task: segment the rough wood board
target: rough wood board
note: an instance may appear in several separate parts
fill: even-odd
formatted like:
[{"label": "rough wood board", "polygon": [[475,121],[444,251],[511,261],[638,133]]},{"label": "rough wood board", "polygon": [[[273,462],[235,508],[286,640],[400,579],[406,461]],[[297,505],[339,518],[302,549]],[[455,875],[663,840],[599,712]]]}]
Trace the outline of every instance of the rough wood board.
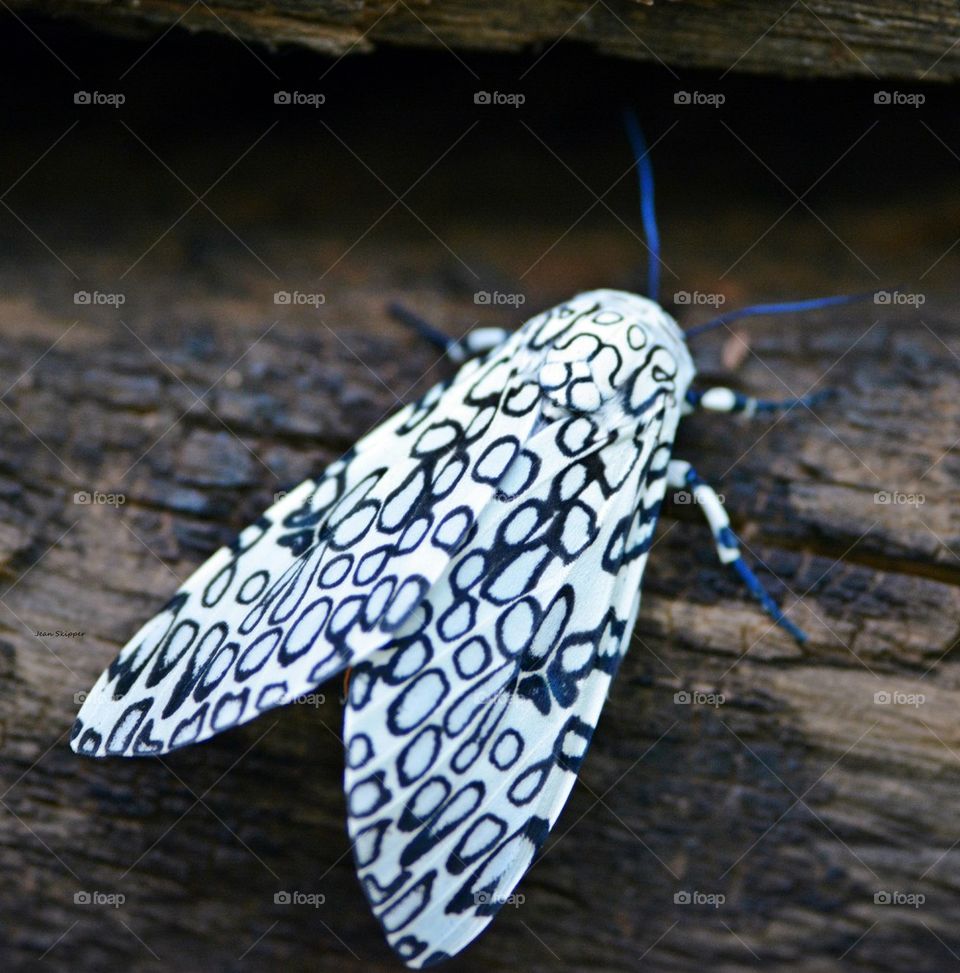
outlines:
[{"label": "rough wood board", "polygon": [[[607,68],[587,58],[552,62],[541,82],[548,91],[576,70],[583,100],[572,106],[532,97],[526,113],[473,120],[469,76],[440,57],[344,67],[324,127],[308,114],[274,115],[269,73],[250,82],[245,62],[205,48],[195,61],[177,44],[156,49],[132,77],[127,111],[78,114],[42,48],[10,59],[21,85],[4,95],[3,210],[0,226],[0,871],[0,966],[15,970],[397,970],[355,881],[344,823],[338,685],[325,686],[322,706],[295,706],[161,761],[82,761],[65,746],[76,700],[126,639],[191,569],[286,486],[333,457],[444,367],[383,313],[388,298],[401,298],[448,329],[513,320],[513,310],[474,304],[477,290],[523,293],[531,310],[597,284],[634,287],[640,272],[633,187],[624,180],[600,207],[554,153],[599,194],[626,171],[625,147],[602,82]],[[781,580],[767,579],[812,637],[803,651],[774,630],[718,564],[696,509],[668,507],[649,569],[638,631],[616,682],[581,777],[544,856],[521,886],[523,905],[508,910],[450,970],[800,970],[943,971],[958,951],[960,745],[958,448],[960,401],[956,160],[907,113],[873,124],[855,111],[862,87],[732,89],[726,129],[713,115],[665,117],[655,75],[631,74],[652,137],[667,133],[656,149],[668,292],[722,293],[731,303],[859,289],[923,275],[924,308],[863,306],[748,328],[751,352],[734,372],[723,370],[719,337],[696,346],[705,374],[758,394],[802,391],[817,380],[842,390],[836,401],[773,423],[700,418],[687,423],[677,448],[717,484],[747,545]],[[59,36],[55,48],[84,75],[119,73],[142,49],[74,45]],[[401,205],[370,229],[394,200],[356,155],[399,194],[467,131],[463,140]],[[801,193],[863,136],[800,207],[752,152]],[[123,310],[73,304],[79,289],[125,295]],[[922,117],[949,145],[959,144],[950,106]],[[279,890],[325,894],[322,909],[275,906]],[[322,310],[273,303],[279,289],[326,295]],[[124,506],[73,503],[76,490],[125,493]],[[82,891],[126,895],[121,908],[74,903]],[[874,903],[881,892],[926,895],[923,908]],[[924,495],[923,505],[874,503],[878,489]],[[682,691],[723,694],[722,705],[675,703]],[[874,703],[876,692],[924,695],[923,705]],[[726,896],[722,906],[675,904],[679,893]],[[236,163],[200,206],[171,171],[200,194]],[[220,86],[200,99],[202,60]],[[678,308],[684,323],[704,319],[707,308]],[[82,638],[36,638],[35,631],[83,632]]]},{"label": "rough wood board", "polygon": [[944,0],[910,5],[887,0],[880,3],[815,0],[790,3],[767,0],[685,0],[648,5],[634,0],[492,0],[482,3],[471,0],[377,0],[344,4],[341,0],[283,0],[265,4],[235,0],[196,4],[166,0],[105,3],[101,0],[16,0],[15,9],[83,20],[89,24],[122,32],[159,33],[173,25],[192,31],[209,31],[267,45],[302,45],[332,55],[366,52],[388,45],[471,50],[545,51],[558,42],[582,42],[606,54],[681,68],[704,68],[790,75],[951,80],[960,76],[960,52],[952,43],[960,27],[957,4]]}]

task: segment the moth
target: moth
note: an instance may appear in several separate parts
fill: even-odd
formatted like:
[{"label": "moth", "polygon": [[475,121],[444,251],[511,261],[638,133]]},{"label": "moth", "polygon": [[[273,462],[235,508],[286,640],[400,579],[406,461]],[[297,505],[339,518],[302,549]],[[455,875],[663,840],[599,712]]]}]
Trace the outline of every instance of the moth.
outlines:
[{"label": "moth", "polygon": [[[765,403],[724,388],[694,390],[695,368],[684,333],[658,302],[651,169],[638,127],[630,130],[640,169],[647,237],[654,243],[648,297],[609,288],[580,294],[530,319],[512,334],[478,331],[459,342],[443,342],[451,358],[462,360],[457,372],[373,430],[338,460],[279,500],[230,544],[217,551],[131,639],[88,694],[74,726],[71,745],[77,753],[93,757],[158,755],[199,742],[303,695],[350,667],[344,723],[348,825],[362,888],[394,951],[413,969],[456,955],[486,927],[531,865],[566,802],[637,618],[642,578],[666,488],[691,490],[710,527],[720,561],[734,568],[773,620],[801,641],[804,635],[781,611],[746,563],[717,495],[690,464],[671,455],[679,421],[694,409],[749,413],[805,402]],[[739,316],[826,305],[847,299],[745,308]]]}]

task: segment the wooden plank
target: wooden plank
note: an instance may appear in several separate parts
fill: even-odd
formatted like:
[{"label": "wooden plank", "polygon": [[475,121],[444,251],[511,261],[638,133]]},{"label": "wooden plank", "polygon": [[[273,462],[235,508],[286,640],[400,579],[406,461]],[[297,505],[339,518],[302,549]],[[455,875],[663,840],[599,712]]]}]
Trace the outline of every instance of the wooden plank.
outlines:
[{"label": "wooden plank", "polygon": [[951,44],[960,27],[957,5],[946,0],[906,5],[889,0],[878,3],[829,0],[791,4],[760,0],[686,0],[648,4],[634,0],[530,0],[524,3],[493,0],[481,4],[468,0],[418,0],[410,3],[388,0],[344,4],[338,0],[251,2],[243,0],[190,4],[175,0],[142,0],[128,4],[106,4],[99,0],[16,0],[15,9],[80,20],[98,27],[122,32],[157,35],[174,24],[181,29],[227,35],[269,46],[298,45],[331,55],[366,52],[388,45],[497,51],[545,51],[558,42],[581,42],[609,55],[669,65],[772,74],[947,80],[960,76],[960,51]]}]

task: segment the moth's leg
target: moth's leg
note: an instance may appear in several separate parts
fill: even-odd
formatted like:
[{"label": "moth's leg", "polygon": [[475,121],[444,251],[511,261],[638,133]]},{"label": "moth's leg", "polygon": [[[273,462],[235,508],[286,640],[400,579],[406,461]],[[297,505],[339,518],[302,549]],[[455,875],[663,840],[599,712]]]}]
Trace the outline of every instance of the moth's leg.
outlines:
[{"label": "moth's leg", "polygon": [[834,394],[832,390],[824,390],[808,395],[778,400],[757,399],[724,387],[716,386],[704,390],[688,389],[686,396],[684,414],[700,409],[716,412],[731,413],[742,413],[748,416],[759,414],[768,414],[801,406],[812,406]]},{"label": "moth's leg", "polygon": [[806,634],[787,618],[742,557],[738,539],[730,527],[728,516],[717,494],[686,461],[670,460],[667,470],[667,484],[670,488],[689,490],[705,516],[714,538],[721,563],[732,565],[750,592],[772,619],[802,644],[807,638]]},{"label": "moth's leg", "polygon": [[403,305],[395,302],[389,305],[388,311],[392,316],[405,325],[411,328],[427,341],[444,351],[454,362],[461,363],[471,358],[484,354],[502,343],[510,332],[499,328],[481,328],[471,331],[460,340],[456,340],[446,335],[423,318]]}]

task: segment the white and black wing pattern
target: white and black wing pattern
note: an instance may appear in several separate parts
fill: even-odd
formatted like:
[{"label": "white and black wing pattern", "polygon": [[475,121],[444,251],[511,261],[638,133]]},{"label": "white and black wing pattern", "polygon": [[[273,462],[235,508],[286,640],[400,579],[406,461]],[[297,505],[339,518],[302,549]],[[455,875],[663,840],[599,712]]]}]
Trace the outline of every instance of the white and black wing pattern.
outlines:
[{"label": "white and black wing pattern", "polygon": [[72,748],[86,755],[156,755],[199,741],[294,699],[371,652],[386,646],[442,573],[449,558],[495,490],[503,468],[518,451],[537,417],[535,403],[503,402],[512,356],[513,338],[486,360],[466,363],[452,382],[442,383],[369,434],[318,478],[306,481],[270,508],[228,547],[221,548],[190,577],[159,614],[142,627],[100,677],[83,704],[73,729]]},{"label": "white and black wing pattern", "polygon": [[[453,955],[475,938],[512,894],[559,815],[573,783],[636,618],[642,574],[666,484],[665,475],[687,377],[666,347],[650,347],[637,367],[605,369],[601,356],[619,349],[605,344],[594,329],[554,348],[540,371],[541,421],[505,474],[497,495],[477,517],[476,527],[389,648],[376,652],[352,671],[345,724],[349,826],[362,885],[393,947],[409,966],[420,968]],[[582,394],[583,409],[571,411],[571,383],[586,360],[593,388]],[[611,309],[604,303],[588,323],[609,321]],[[566,382],[556,382],[559,362],[567,369]]]},{"label": "white and black wing pattern", "polygon": [[637,615],[640,583],[666,483],[666,468],[693,365],[677,325],[652,301],[618,291],[594,291],[538,315],[483,360],[466,363],[454,378],[370,433],[348,455],[272,507],[230,547],[217,552],[134,638],[99,679],[78,716],[71,745],[82,754],[154,755],[201,740],[295,698],[349,665],[353,667],[346,716],[348,813],[361,882],[391,944],[409,965],[419,967],[455,953],[482,931],[525,872],[563,807]]}]

